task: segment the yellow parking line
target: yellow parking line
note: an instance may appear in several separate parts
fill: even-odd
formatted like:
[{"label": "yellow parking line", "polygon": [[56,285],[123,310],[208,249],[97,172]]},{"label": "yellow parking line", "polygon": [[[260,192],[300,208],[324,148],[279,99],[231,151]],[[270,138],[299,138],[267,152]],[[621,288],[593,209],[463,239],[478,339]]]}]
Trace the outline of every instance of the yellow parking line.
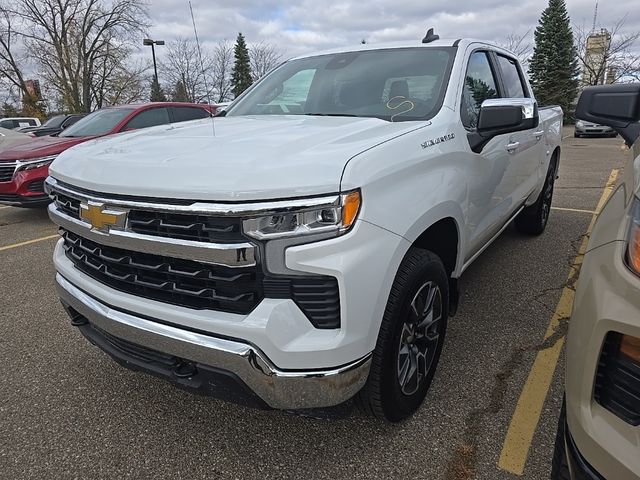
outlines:
[{"label": "yellow parking line", "polygon": [[[516,475],[522,475],[534,434],[537,428],[544,402],[551,384],[564,341],[564,336],[557,340],[554,345],[538,352],[517,404],[509,426],[497,467]],[[593,215],[585,236],[578,251],[578,254],[569,272],[569,285],[564,288],[557,306],[545,334],[545,340],[554,334],[561,321],[570,318],[574,297],[574,283],[577,278],[583,256],[588,244],[588,240],[596,219],[612,192],[619,171],[615,168],[611,173]]]},{"label": "yellow parking line", "polygon": [[22,242],[4,246],[0,246],[0,251],[3,251],[16,248],[27,245],[48,240],[55,238],[59,238],[59,234],[54,234],[56,235],[52,235],[38,238]]},{"label": "yellow parking line", "polygon": [[592,215],[596,212],[592,210],[578,209],[577,209],[562,207],[551,207],[552,210],[565,211],[569,212],[584,213],[592,214]]}]

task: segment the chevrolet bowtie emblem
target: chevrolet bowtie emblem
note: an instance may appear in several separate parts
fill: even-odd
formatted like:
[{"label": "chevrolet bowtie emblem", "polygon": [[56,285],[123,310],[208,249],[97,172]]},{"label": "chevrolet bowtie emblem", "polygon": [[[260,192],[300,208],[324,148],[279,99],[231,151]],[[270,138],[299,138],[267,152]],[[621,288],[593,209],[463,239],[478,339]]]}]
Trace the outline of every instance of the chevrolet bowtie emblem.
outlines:
[{"label": "chevrolet bowtie emblem", "polygon": [[80,217],[84,220],[91,224],[92,228],[106,233],[112,226],[123,228],[126,218],[126,212],[124,211],[110,210],[105,208],[104,204],[95,202],[89,202],[88,204],[82,203],[80,206]]}]

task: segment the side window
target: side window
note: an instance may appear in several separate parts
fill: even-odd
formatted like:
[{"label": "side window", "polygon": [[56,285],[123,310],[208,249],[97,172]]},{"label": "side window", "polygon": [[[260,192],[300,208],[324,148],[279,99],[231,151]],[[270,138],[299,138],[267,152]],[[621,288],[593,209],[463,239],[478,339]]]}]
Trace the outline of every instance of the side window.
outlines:
[{"label": "side window", "polygon": [[495,79],[486,52],[474,52],[470,57],[465,78],[461,108],[461,115],[462,121],[465,127],[472,129],[476,128],[481,104],[486,100],[499,97]]},{"label": "side window", "polygon": [[191,107],[172,107],[173,118],[173,122],[175,123],[192,120],[206,118],[211,115],[203,108]]},{"label": "side window", "polygon": [[169,116],[167,108],[162,107],[160,108],[154,108],[145,110],[137,115],[127,123],[125,129],[138,129],[170,123]]},{"label": "side window", "polygon": [[526,97],[525,91],[518,67],[515,60],[499,55],[497,55],[498,61],[502,75],[504,86],[506,90],[506,95],[510,98],[521,98]]},{"label": "side window", "polygon": [[74,124],[82,118],[84,118],[81,116],[71,116],[65,120],[62,126],[64,128],[66,128]]}]

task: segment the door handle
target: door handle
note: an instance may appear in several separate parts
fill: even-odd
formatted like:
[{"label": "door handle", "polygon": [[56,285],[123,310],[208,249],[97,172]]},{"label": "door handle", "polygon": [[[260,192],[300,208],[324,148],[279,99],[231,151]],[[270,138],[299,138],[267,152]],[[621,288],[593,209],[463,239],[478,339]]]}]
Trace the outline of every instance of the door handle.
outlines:
[{"label": "door handle", "polygon": [[506,145],[506,150],[510,153],[514,153],[520,145],[520,142],[512,142]]},{"label": "door handle", "polygon": [[537,131],[532,134],[536,137],[537,141],[538,140],[543,136],[544,132],[545,131]]}]

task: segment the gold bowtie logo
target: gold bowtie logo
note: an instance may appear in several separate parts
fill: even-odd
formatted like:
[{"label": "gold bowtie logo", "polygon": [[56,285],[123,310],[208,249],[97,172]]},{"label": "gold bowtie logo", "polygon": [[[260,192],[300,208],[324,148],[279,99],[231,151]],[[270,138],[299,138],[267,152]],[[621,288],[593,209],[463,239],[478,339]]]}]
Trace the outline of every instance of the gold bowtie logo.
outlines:
[{"label": "gold bowtie logo", "polygon": [[84,220],[91,224],[94,229],[107,232],[111,226],[122,227],[124,226],[124,221],[126,218],[126,212],[105,209],[104,204],[98,203],[90,202],[87,204],[82,203],[80,206],[80,217]]}]

